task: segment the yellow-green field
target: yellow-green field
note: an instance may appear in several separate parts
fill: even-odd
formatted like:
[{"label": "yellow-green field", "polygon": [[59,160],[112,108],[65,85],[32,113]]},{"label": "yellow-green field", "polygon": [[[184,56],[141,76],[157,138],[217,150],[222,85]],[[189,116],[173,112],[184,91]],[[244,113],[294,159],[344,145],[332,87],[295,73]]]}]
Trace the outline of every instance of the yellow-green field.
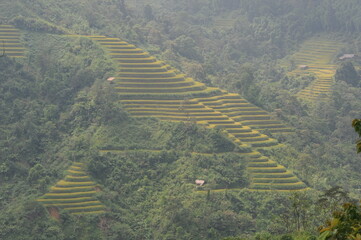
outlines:
[{"label": "yellow-green field", "polygon": [[74,162],[67,171],[68,175],[65,176],[64,180],[61,180],[55,184],[55,186],[51,187],[49,193],[45,194],[40,198],[36,200],[41,203],[46,207],[50,207],[54,208],[63,209],[73,214],[97,214],[105,212],[105,207],[100,201],[95,198],[97,187],[95,183],[90,178],[87,174],[85,170],[85,165],[82,163]]},{"label": "yellow-green field", "polygon": [[0,25],[0,55],[5,55],[9,57],[19,58],[23,58],[24,56],[25,49],[20,39],[21,35],[20,31],[12,26],[13,25]]},{"label": "yellow-green field", "polygon": [[[298,75],[309,74],[315,76],[315,80],[297,94],[299,98],[310,101],[319,100],[327,100],[332,90],[332,86],[334,82],[333,77],[335,73],[336,66],[331,63],[332,60],[342,45],[340,42],[331,40],[324,38],[315,38],[307,41],[303,43],[299,51],[292,56],[292,58],[297,67],[297,69],[289,73],[290,74]],[[303,70],[298,67],[301,65],[306,65],[308,69],[303,69]]]}]

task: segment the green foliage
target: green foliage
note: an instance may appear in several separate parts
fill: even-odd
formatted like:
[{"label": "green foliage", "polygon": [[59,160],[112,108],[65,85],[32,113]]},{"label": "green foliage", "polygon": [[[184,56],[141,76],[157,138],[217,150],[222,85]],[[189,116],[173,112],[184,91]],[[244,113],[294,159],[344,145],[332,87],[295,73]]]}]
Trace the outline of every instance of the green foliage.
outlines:
[{"label": "green foliage", "polygon": [[342,63],[341,64],[337,70],[335,75],[335,79],[338,81],[344,81],[349,84],[355,87],[359,86],[360,82],[360,78],[361,79],[354,67],[352,63],[352,62],[347,61]]},{"label": "green foliage", "polygon": [[[98,77],[102,78],[109,69],[102,56],[97,59],[92,60],[89,55],[99,51],[94,44],[86,40],[53,37],[49,35],[34,34],[31,40],[34,47],[28,57],[36,60],[22,64],[6,57],[0,58],[0,64],[2,71],[0,82],[1,95],[0,100],[0,178],[2,183],[0,187],[0,203],[2,210],[0,217],[0,239],[100,239],[100,230],[89,228],[87,224],[96,226],[98,220],[83,219],[84,225],[75,224],[79,219],[63,217],[64,222],[58,222],[51,219],[46,209],[34,201],[38,197],[47,191],[48,186],[58,180],[63,173],[63,166],[73,157],[77,155],[68,150],[70,133],[74,132],[74,138],[79,137],[77,133],[81,128],[75,124],[66,125],[65,116],[70,116],[73,104],[79,101],[80,90],[90,94],[85,99],[101,105],[102,116],[96,118],[98,124],[108,124],[113,121],[118,122],[126,115],[115,102],[116,97],[102,81],[89,90],[84,90],[93,84]],[[96,120],[92,119],[85,119],[83,125],[90,125]],[[84,154],[78,149],[78,156]],[[44,53],[40,58],[39,53]]]},{"label": "green foliage", "polygon": [[144,17],[149,21],[154,19],[154,17],[152,8],[148,3],[146,6],[145,4],[144,11]]},{"label": "green foliage", "polygon": [[294,238],[290,235],[284,235],[279,239],[282,240],[294,240]]},{"label": "green foliage", "polygon": [[223,240],[243,240],[243,238],[235,237],[227,237],[225,238],[221,239]]},{"label": "green foliage", "polygon": [[[186,152],[200,152],[217,153],[233,151],[235,145],[217,130],[207,130],[191,123],[168,123],[150,119],[133,120],[123,111],[110,87],[102,81],[109,67],[98,60],[92,60],[89,67],[88,54],[95,50],[93,45],[85,40],[75,39],[70,41],[57,37],[42,46],[45,52],[52,48],[52,56],[45,55],[30,64],[31,73],[23,66],[4,58],[4,74],[1,84],[8,84],[9,88],[4,88],[4,95],[13,100],[30,98],[29,107],[22,110],[25,116],[21,114],[11,115],[10,106],[2,109],[9,119],[1,118],[5,126],[24,121],[22,129],[17,128],[17,136],[10,145],[5,145],[14,131],[4,126],[1,145],[15,148],[24,143],[15,141],[24,135],[34,140],[31,146],[24,146],[25,153],[14,159],[14,149],[0,148],[6,153],[1,160],[3,179],[19,179],[21,173],[25,182],[18,182],[14,191],[6,189],[15,183],[0,187],[1,196],[9,196],[1,200],[4,206],[11,201],[12,195],[20,192],[19,201],[31,202],[47,191],[46,187],[51,185],[62,177],[65,163],[72,159],[89,162],[89,170],[98,181],[103,184],[101,198],[105,197],[107,205],[113,211],[104,219],[96,219],[91,216],[77,217],[68,216],[66,212],[60,212],[61,221],[50,220],[46,209],[36,205],[19,202],[10,204],[5,210],[11,212],[14,207],[25,205],[37,211],[41,209],[39,213],[31,213],[31,216],[37,216],[30,225],[17,219],[8,219],[13,214],[1,215],[0,222],[3,227],[0,237],[4,239],[20,239],[31,230],[33,239],[50,239],[55,235],[60,239],[141,239],[146,235],[161,239],[165,236],[175,236],[179,239],[189,239],[196,231],[197,219],[208,214],[193,212],[185,198],[194,198],[195,205],[200,198],[203,205],[207,205],[206,198],[193,194],[195,178],[205,178],[209,186],[215,188],[233,187],[242,188],[249,184],[245,172],[246,160],[236,154],[214,155],[189,154]],[[251,217],[246,214],[239,216],[236,212],[220,208],[203,227],[212,226],[212,233],[210,237],[217,238],[225,233],[232,234],[238,231],[239,224],[244,224],[244,230],[252,223]],[[125,149],[149,148],[174,150],[151,154],[147,152],[135,151],[124,156],[111,155],[101,156],[97,153],[98,147],[113,146]],[[167,191],[173,191],[183,185],[183,190],[172,198],[181,199],[181,208],[168,215],[174,207],[166,204]],[[7,80],[17,78],[17,74],[24,76],[28,75],[30,80],[18,85],[20,91],[7,93],[19,82]],[[136,214],[124,209],[136,207],[144,210]],[[147,207],[149,199],[157,203],[155,208]],[[42,36],[32,38],[35,44],[43,41]],[[66,95],[58,94],[65,88],[70,90]],[[22,225],[16,232],[12,230],[17,223]],[[125,212],[127,216],[121,222],[119,217]],[[144,223],[150,226],[139,232]],[[208,236],[205,230],[197,235]],[[97,226],[103,224],[103,234]],[[88,67],[94,72],[82,71]],[[158,226],[163,226],[164,230],[157,231]],[[159,203],[159,195],[165,197]],[[12,212],[22,219],[20,213]],[[25,173],[20,172],[20,167],[25,169]],[[53,48],[55,41],[60,45]],[[52,59],[65,54],[58,60]],[[29,150],[33,150],[33,155],[29,155]],[[163,220],[158,216],[168,216]],[[210,195],[209,201],[216,198]],[[12,194],[1,194],[8,191]],[[41,141],[40,149],[37,141]],[[188,221],[195,222],[191,226]],[[5,100],[0,102],[5,106]],[[163,209],[160,215],[158,209]],[[35,116],[42,116],[38,120]]]},{"label": "green foliage", "polygon": [[105,124],[114,124],[119,123],[127,118],[127,114],[122,111],[120,104],[116,102],[116,96],[112,91],[111,87],[102,83],[97,83],[91,88],[84,91],[80,91],[68,115],[64,115],[62,121],[63,119],[64,124],[69,125],[70,129],[75,127],[79,129],[88,127],[92,124],[98,125]]},{"label": "green foliage", "polygon": [[[177,171],[182,173],[179,177],[183,177],[182,181],[192,185],[196,179],[205,179],[209,188],[241,188],[247,186],[248,180],[244,174],[245,168],[245,161],[235,154],[215,155],[205,155],[197,154],[177,153],[173,151],[165,151],[155,152],[138,150],[140,151],[134,151],[114,152],[115,155],[108,153],[93,159],[90,163],[89,170],[98,178],[103,179],[106,186],[122,187],[117,184],[125,184],[131,181],[141,181],[140,176],[148,180],[156,181],[160,180],[165,181],[169,181],[165,179],[167,170],[176,172]],[[162,171],[161,175],[156,175],[156,171]],[[124,173],[120,176],[115,175],[120,172]],[[232,168],[227,167],[232,165]]]},{"label": "green foliage", "polygon": [[321,227],[320,232],[321,233],[319,239],[361,239],[361,228],[360,224],[361,220],[361,210],[359,204],[349,203],[345,203],[342,210],[333,213],[333,218],[327,222],[325,226]]},{"label": "green foliage", "polygon": [[234,150],[235,146],[231,141],[221,134],[219,130],[206,130],[193,123],[179,123],[175,129],[171,129],[169,137],[171,139],[163,139],[167,141],[166,149],[170,149],[189,150],[193,149],[194,152],[214,153],[225,152],[229,152]]},{"label": "green foliage", "polygon": [[326,209],[331,209],[332,212],[334,212],[339,208],[340,204],[345,203],[350,201],[351,199],[349,196],[348,192],[344,191],[341,187],[337,186],[336,186],[324,191],[324,192],[320,197],[318,201],[318,204],[320,204],[321,208]]},{"label": "green foliage", "polygon": [[[185,72],[207,83],[240,93],[256,104],[270,110],[281,109],[276,114],[297,129],[296,134],[277,137],[288,147],[264,151],[271,157],[291,169],[311,187],[318,189],[327,189],[337,184],[355,194],[360,187],[360,159],[351,148],[353,129],[346,127],[360,108],[360,90],[355,80],[350,85],[338,81],[330,101],[308,107],[293,95],[313,80],[312,76],[287,78],[284,71],[276,66],[274,60],[294,51],[303,40],[322,31],[341,33],[346,39],[349,33],[355,33],[350,40],[360,32],[360,6],[356,0],[332,1],[235,0],[223,1],[196,0],[192,1],[153,1],[145,7],[138,1],[72,1],[37,0],[33,1],[10,1],[0,4],[0,21],[14,24],[37,33],[25,32],[23,40],[28,49],[28,57],[21,64],[6,57],[0,58],[0,181],[0,239],[220,239],[224,238],[237,239],[258,239],[308,239],[332,204],[340,198],[330,198],[322,208],[317,202],[319,193],[293,196],[270,192],[250,192],[243,190],[195,191],[194,180],[202,177],[207,182],[203,189],[245,187],[249,184],[245,172],[246,160],[235,153],[223,154],[234,150],[234,144],[217,130],[207,130],[189,122],[173,124],[152,119],[133,119],[122,110],[116,95],[103,80],[114,75],[114,67],[97,45],[85,38],[74,38],[44,33],[60,33],[64,32],[112,36],[143,44],[177,67],[184,67]],[[102,217],[95,216],[73,217],[62,211],[60,221],[52,220],[45,209],[33,201],[44,193],[51,184],[62,178],[67,164],[74,160],[88,162],[93,177],[102,184],[102,192],[98,194],[110,210]],[[120,153],[98,153],[98,149],[133,150]],[[344,73],[344,80],[356,79],[352,68]],[[216,26],[216,21],[230,18],[226,26]],[[300,229],[309,230],[310,234],[290,234]],[[138,149],[158,149],[159,151],[142,151]],[[348,47],[358,45],[357,40]]]},{"label": "green foliage", "polygon": [[[359,137],[361,137],[361,119],[354,119],[352,122],[352,126],[355,130],[357,134],[358,132]],[[359,139],[358,141],[357,139],[356,145],[357,149],[357,153],[360,153],[361,151],[361,139]]]},{"label": "green foliage", "polygon": [[225,136],[218,130],[208,130],[193,123],[189,122],[184,122],[172,123],[161,121],[154,119],[148,119],[136,120],[132,119],[124,123],[126,127],[120,127],[116,125],[111,125],[106,128],[98,127],[95,138],[97,146],[102,149],[115,150],[142,149],[172,150],[189,152],[212,153],[232,152],[235,148],[235,146],[233,142]]},{"label": "green foliage", "polygon": [[64,34],[66,31],[60,27],[56,25],[40,19],[34,18],[27,18],[22,16],[18,16],[12,19],[11,19],[10,23],[16,26],[21,29],[24,29],[37,32],[42,32],[58,34]]},{"label": "green foliage", "polygon": [[39,164],[37,164],[29,170],[29,173],[27,179],[30,183],[36,183],[40,180],[44,180],[45,175],[46,177],[46,172],[44,168],[41,164],[37,163]]},{"label": "green foliage", "polygon": [[201,60],[202,56],[198,53],[198,49],[195,47],[195,43],[193,39],[187,36],[183,35],[174,40],[174,49],[181,55],[187,58],[195,60]]},{"label": "green foliage", "polygon": [[[178,239],[186,239],[190,236],[207,236],[207,229],[214,229],[216,236],[229,235],[252,226],[252,221],[247,214],[239,215],[234,211],[224,208],[217,208],[218,203],[223,197],[210,193],[208,200],[202,192],[198,193],[192,192],[195,188],[194,180],[198,178],[207,180],[206,186],[212,186],[216,187],[218,183],[222,189],[225,181],[233,180],[240,188],[248,183],[244,175],[245,166],[239,158],[233,155],[209,156],[183,154],[172,151],[153,152],[149,151],[133,151],[113,154],[108,153],[91,161],[89,167],[94,176],[100,176],[101,182],[104,187],[102,196],[102,200],[112,205],[111,218],[116,218],[117,214],[129,215],[129,220],[144,219],[142,225],[151,227],[140,232],[135,232],[133,227],[127,231],[136,239],[149,233],[156,239],[165,239],[170,236],[176,235]],[[128,212],[126,205],[141,209],[133,213]],[[226,167],[232,164],[233,173],[223,171],[231,171]],[[154,206],[148,205],[149,198],[154,202]],[[233,194],[227,194],[229,199],[234,199]],[[209,214],[209,210],[214,208],[218,210]],[[197,218],[203,218],[200,223]]]}]

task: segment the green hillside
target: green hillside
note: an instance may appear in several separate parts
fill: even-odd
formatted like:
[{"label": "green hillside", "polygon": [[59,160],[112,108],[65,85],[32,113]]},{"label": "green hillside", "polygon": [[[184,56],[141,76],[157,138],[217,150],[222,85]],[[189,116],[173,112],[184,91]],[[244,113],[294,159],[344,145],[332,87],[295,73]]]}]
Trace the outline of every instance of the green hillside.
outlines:
[{"label": "green hillside", "polygon": [[[342,204],[360,199],[361,158],[353,148],[357,135],[351,126],[352,119],[357,118],[361,108],[360,67],[359,4],[353,0],[292,1],[238,0],[151,1],[106,0],[72,1],[17,0],[0,3],[0,239],[202,239],[317,239],[319,227],[337,211],[342,211]],[[356,54],[352,59],[341,61],[338,57],[344,54]]]},{"label": "green hillside", "polygon": [[[256,149],[278,146],[277,141],[257,131],[258,129],[273,132],[290,132],[291,130],[261,109],[251,104],[236,94],[231,94],[216,88],[208,88],[203,84],[195,81],[180,74],[170,66],[158,61],[147,53],[132,45],[118,39],[95,36],[91,37],[105,47],[108,53],[118,66],[116,78],[112,82],[126,110],[133,115],[140,117],[156,117],[163,120],[192,122],[200,124],[208,128],[216,128],[221,129],[241,148],[244,156],[250,156],[249,170],[252,184],[249,189],[272,190],[302,190],[308,187],[283,167],[259,153]],[[260,111],[264,115],[258,115]]]}]

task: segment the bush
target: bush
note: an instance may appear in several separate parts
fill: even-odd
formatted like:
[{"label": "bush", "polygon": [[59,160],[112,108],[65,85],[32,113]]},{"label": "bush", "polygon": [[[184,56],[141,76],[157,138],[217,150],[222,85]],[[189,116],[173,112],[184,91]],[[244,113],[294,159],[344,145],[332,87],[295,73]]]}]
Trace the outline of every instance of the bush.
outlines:
[{"label": "bush", "polygon": [[22,16],[17,16],[10,21],[10,23],[20,28],[33,31],[40,32],[44,32],[58,34],[63,34],[66,32],[65,31],[57,26],[51,24],[45,21],[39,19],[31,18],[26,18]]},{"label": "bush", "polygon": [[284,235],[279,239],[282,240],[293,240],[294,238],[290,235]]},{"label": "bush", "polygon": [[337,70],[335,75],[335,79],[338,81],[344,81],[349,84],[356,87],[360,84],[360,77],[355,69],[354,65],[350,62],[343,62],[339,68]]}]

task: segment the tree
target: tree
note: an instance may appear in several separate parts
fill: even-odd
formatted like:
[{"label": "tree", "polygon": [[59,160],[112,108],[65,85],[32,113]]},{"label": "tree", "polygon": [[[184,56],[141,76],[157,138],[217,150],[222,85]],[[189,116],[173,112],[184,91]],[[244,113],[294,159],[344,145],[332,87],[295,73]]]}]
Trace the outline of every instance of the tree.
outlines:
[{"label": "tree", "polygon": [[349,84],[355,87],[356,87],[359,85],[360,81],[360,77],[355,69],[353,64],[352,63],[348,61],[349,62],[343,62],[340,67],[336,70],[335,79],[338,81],[344,81]]},{"label": "tree", "polygon": [[[332,213],[333,217],[332,219],[327,221],[325,225],[320,227],[320,233],[319,240],[333,240],[342,239],[357,240],[361,240],[361,211],[360,204],[352,202],[350,203],[344,203],[340,211],[335,211]],[[361,119],[356,119],[352,121],[352,125],[357,133],[361,136]],[[330,193],[336,193],[343,198],[347,197],[347,194],[336,187],[332,189],[323,196],[326,196]],[[361,140],[358,140],[357,145],[357,152],[359,153],[361,150]]]},{"label": "tree", "polygon": [[154,19],[154,17],[152,8],[148,3],[146,6],[145,4],[144,11],[144,17],[149,21]]},{"label": "tree", "polygon": [[329,209],[333,212],[334,212],[339,209],[339,204],[341,203],[345,203],[350,201],[350,196],[349,198],[348,192],[344,191],[341,187],[337,186],[336,186],[324,191],[324,192],[320,197],[318,201],[318,202],[322,208]]},{"label": "tree", "polygon": [[319,238],[320,240],[324,240],[328,239],[332,240],[340,239],[361,240],[361,210],[359,205],[354,203],[344,203],[342,211],[337,211],[333,213],[333,219],[328,221],[327,221],[326,225],[321,227],[320,232],[321,234]]},{"label": "tree", "polygon": [[352,122],[352,126],[353,126],[355,130],[358,134],[360,138],[358,139],[356,143],[357,153],[360,153],[361,151],[361,119],[354,119]]},{"label": "tree", "polygon": [[124,0],[120,0],[118,3],[118,7],[119,11],[123,13],[124,15],[125,18],[128,14],[128,11],[125,4]]},{"label": "tree", "polygon": [[181,36],[174,40],[174,47],[177,52],[184,57],[194,60],[202,61],[202,57],[199,52],[198,47],[197,49],[196,43],[192,38],[184,35],[181,35]]},{"label": "tree", "polygon": [[28,181],[31,182],[38,180],[40,178],[44,177],[45,175],[45,171],[44,167],[40,164],[36,164],[35,166],[30,169],[28,177]]},{"label": "tree", "polygon": [[311,204],[311,203],[309,199],[306,194],[296,192],[294,193],[292,193],[292,194],[289,198],[291,205],[292,217],[295,224],[296,230],[299,231],[302,229],[306,229],[309,219],[308,217],[309,213],[307,212]]}]

